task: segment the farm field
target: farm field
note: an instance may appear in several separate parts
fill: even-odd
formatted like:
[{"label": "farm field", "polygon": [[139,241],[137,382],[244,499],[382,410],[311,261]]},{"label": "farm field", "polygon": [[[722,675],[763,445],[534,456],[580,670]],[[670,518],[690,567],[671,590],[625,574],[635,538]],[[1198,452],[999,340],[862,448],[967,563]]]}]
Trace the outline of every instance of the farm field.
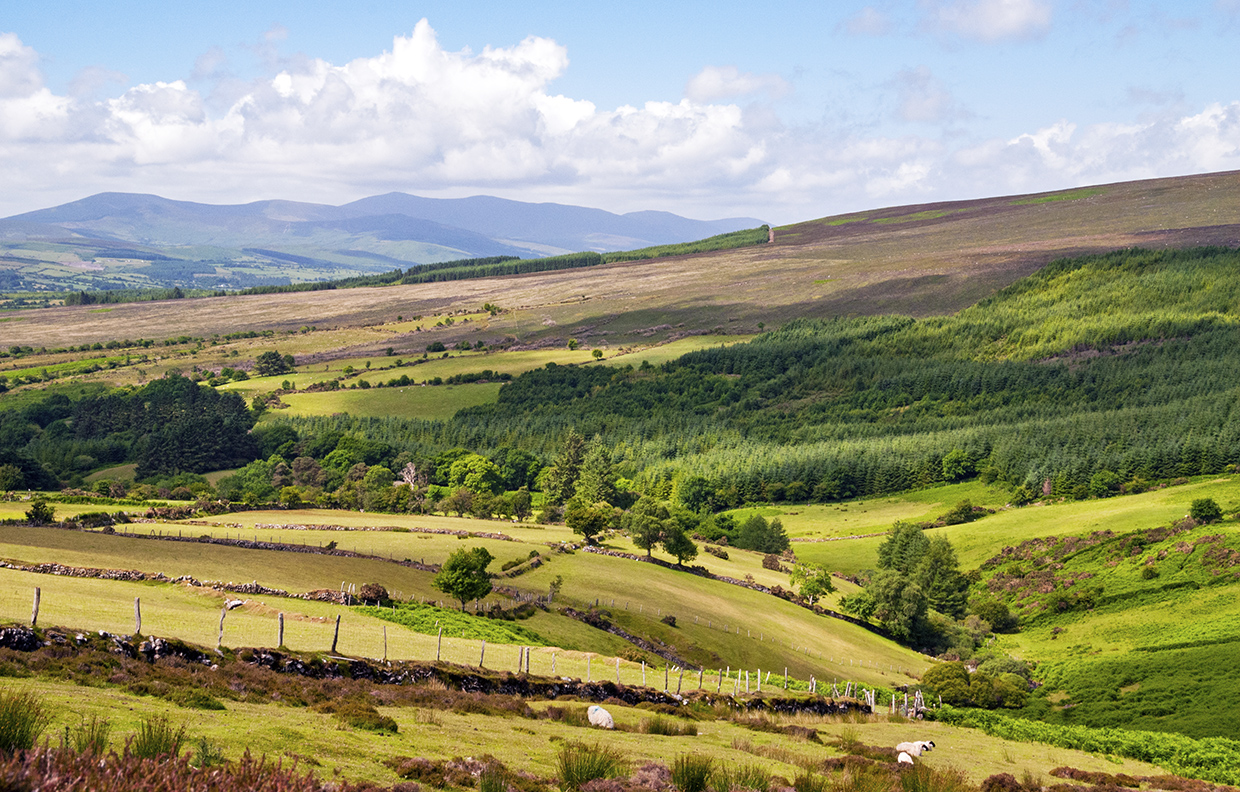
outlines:
[{"label": "farm field", "polygon": [[[1205,476],[1185,484],[1133,495],[1105,499],[1036,505],[1015,509],[1004,509],[971,523],[931,529],[930,534],[946,536],[952,543],[963,568],[977,567],[1002,547],[1039,537],[1109,530],[1117,533],[1156,527],[1186,515],[1193,499],[1213,498],[1229,513],[1240,510],[1240,479],[1234,476]],[[806,518],[794,523],[791,516],[785,524],[798,526],[801,531],[813,531],[816,536],[845,531],[842,514],[876,515],[873,521],[859,523],[865,533],[886,531],[892,523],[878,524],[877,515],[908,514],[895,518],[915,521],[943,514],[955,501],[949,496],[920,517],[914,514],[914,501],[905,501],[903,496],[856,502],[847,506],[798,507]],[[825,564],[831,569],[850,574],[875,566],[877,547],[885,537],[877,536],[826,542],[796,542],[792,544],[801,560]],[[976,494],[974,505],[990,505],[980,484],[958,485],[963,499]],[[921,491],[919,498],[953,491],[953,486]],[[822,514],[818,521],[811,521],[816,514]]]},{"label": "farm field", "polygon": [[[497,581],[533,595],[545,595],[556,577],[563,587],[556,600],[582,609],[597,604],[617,623],[636,634],[653,636],[695,663],[711,667],[763,667],[770,671],[787,666],[795,678],[832,677],[892,686],[927,668],[925,658],[854,625],[815,615],[792,604],[761,593],[638,562],[579,552],[569,555],[550,555],[544,566],[514,579]],[[264,586],[297,592],[376,582],[405,598],[433,600],[444,597],[430,586],[430,574],[381,560],[261,550],[39,528],[3,528],[0,557],[25,564],[57,562],[69,565],[129,569],[237,583],[256,581]],[[525,557],[533,549],[547,550],[546,545],[415,533],[369,532],[240,531],[224,527],[211,533],[312,544],[337,540],[340,547],[436,563],[461,546],[485,546],[500,561]],[[525,623],[551,643],[584,647],[580,625],[563,617],[540,614]],[[173,531],[197,534],[203,526],[132,525],[137,532]],[[747,568],[763,571],[754,553],[744,567],[724,569],[723,574]],[[121,597],[117,618],[123,618],[133,600]],[[661,622],[670,613],[677,617],[675,628]],[[542,537],[555,531],[527,529],[526,533]],[[632,586],[638,575],[644,583],[639,591]]]}]

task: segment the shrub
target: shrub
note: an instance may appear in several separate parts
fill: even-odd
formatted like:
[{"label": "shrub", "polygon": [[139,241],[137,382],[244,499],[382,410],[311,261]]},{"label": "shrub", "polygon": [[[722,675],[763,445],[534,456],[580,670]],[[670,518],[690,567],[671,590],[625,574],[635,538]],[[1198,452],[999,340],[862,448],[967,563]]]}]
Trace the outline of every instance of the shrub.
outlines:
[{"label": "shrub", "polygon": [[166,717],[149,717],[142,720],[138,730],[126,744],[125,754],[139,758],[153,759],[163,756],[178,756],[185,737],[185,726],[174,729]]},{"label": "shrub", "polygon": [[666,614],[661,620],[662,623],[674,628],[677,626],[676,617],[671,614]]},{"label": "shrub", "polygon": [[575,792],[592,780],[618,777],[627,771],[628,763],[619,750],[611,747],[604,747],[598,744],[590,745],[578,742],[570,742],[561,747],[557,760],[557,767],[561,790]]},{"label": "shrub", "polygon": [[332,715],[352,728],[368,731],[398,733],[398,726],[394,719],[381,714],[368,702],[356,699],[334,699],[319,704],[314,707],[316,711]]},{"label": "shrub", "polygon": [[685,754],[678,757],[674,762],[671,769],[672,782],[679,792],[702,792],[706,789],[713,770],[713,760],[709,757],[696,754]]},{"label": "shrub", "polygon": [[782,569],[779,556],[775,554],[768,554],[763,557],[762,565],[764,569],[779,571]]},{"label": "shrub", "polygon": [[9,753],[32,749],[50,721],[50,714],[41,698],[30,692],[2,691],[0,695],[0,752]]},{"label": "shrub", "polygon": [[1191,504],[1189,515],[1199,523],[1212,523],[1222,518],[1222,510],[1212,498],[1194,499]]},{"label": "shrub", "polygon": [[65,727],[65,745],[78,753],[88,753],[102,756],[106,752],[112,727],[110,720],[94,715],[88,720],[83,718],[75,728]]}]

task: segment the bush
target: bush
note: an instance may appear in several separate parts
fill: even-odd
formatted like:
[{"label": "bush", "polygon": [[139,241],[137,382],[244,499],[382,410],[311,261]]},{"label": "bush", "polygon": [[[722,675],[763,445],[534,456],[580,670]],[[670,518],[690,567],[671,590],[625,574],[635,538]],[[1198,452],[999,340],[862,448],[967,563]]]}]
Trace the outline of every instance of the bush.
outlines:
[{"label": "bush", "polygon": [[1222,510],[1212,498],[1194,499],[1190,508],[1189,515],[1199,523],[1212,523],[1222,518]]},{"label": "bush", "polygon": [[764,569],[779,571],[782,569],[779,556],[775,554],[766,554],[763,558],[762,565]]},{"label": "bush", "polygon": [[50,714],[40,697],[30,692],[2,691],[0,695],[0,753],[13,753],[17,751],[32,749],[50,721]]},{"label": "bush", "polygon": [[382,715],[368,702],[355,699],[333,699],[314,706],[316,711],[332,715],[352,728],[368,731],[398,733],[398,726],[394,719]]},{"label": "bush", "polygon": [[619,750],[611,747],[604,747],[598,744],[590,745],[578,742],[566,743],[560,750],[557,760],[557,767],[561,789],[567,792],[575,792],[589,782],[597,779],[614,778],[624,774],[628,768],[628,763]]},{"label": "bush", "polygon": [[125,750],[127,755],[139,758],[153,759],[165,756],[179,756],[181,746],[185,738],[185,726],[174,729],[166,717],[149,717],[142,720],[139,729],[127,743]]},{"label": "bush", "polygon": [[671,777],[674,785],[679,792],[702,792],[706,789],[713,770],[713,761],[710,757],[693,754],[685,754],[678,757],[674,762],[671,769]]}]

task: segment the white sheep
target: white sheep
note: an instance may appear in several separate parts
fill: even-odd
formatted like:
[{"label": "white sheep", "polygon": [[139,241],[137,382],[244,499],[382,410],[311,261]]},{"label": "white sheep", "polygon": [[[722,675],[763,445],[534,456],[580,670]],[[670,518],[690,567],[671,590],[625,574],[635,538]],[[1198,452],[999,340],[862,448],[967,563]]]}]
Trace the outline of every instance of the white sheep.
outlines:
[{"label": "white sheep", "polygon": [[922,753],[927,752],[933,749],[934,745],[933,741],[918,741],[914,742],[902,742],[896,746],[896,750],[907,753],[914,757],[920,757]]},{"label": "white sheep", "polygon": [[914,761],[910,754],[902,751],[899,755],[897,760],[899,764],[912,766],[914,763]]},{"label": "white sheep", "polygon": [[614,721],[611,715],[608,711],[597,705],[591,705],[587,711],[588,719],[591,725],[597,727],[607,729],[614,729]]}]

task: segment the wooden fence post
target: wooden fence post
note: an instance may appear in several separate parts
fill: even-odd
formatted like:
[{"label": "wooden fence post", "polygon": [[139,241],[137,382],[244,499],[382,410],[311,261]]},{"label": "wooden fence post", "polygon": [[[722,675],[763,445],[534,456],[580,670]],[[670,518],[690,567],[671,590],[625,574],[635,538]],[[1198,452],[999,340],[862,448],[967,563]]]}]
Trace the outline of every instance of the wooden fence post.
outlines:
[{"label": "wooden fence post", "polygon": [[134,635],[136,636],[141,635],[141,621],[140,598],[135,596],[134,603],[134,612],[135,626]]},{"label": "wooden fence post", "polygon": [[587,667],[586,680],[587,682],[591,681],[591,656],[587,654]]},{"label": "wooden fence post", "polygon": [[439,662],[441,657],[442,635],[442,626],[440,626],[438,630],[436,661]]},{"label": "wooden fence post", "polygon": [[483,668],[484,666],[485,653],[486,641],[482,640],[481,644],[481,648],[479,668]]},{"label": "wooden fence post", "polygon": [[386,626],[384,624],[383,629],[384,651],[383,659],[385,663],[387,660],[387,653],[388,649],[387,642]]},{"label": "wooden fence post", "polygon": [[277,644],[277,648],[282,648],[284,645],[284,613],[280,612],[278,615],[278,632],[277,636],[278,640]]},{"label": "wooden fence post", "polygon": [[556,653],[552,651],[551,664],[551,672],[554,677],[556,670]]},{"label": "wooden fence post", "polygon": [[647,686],[646,669],[646,665],[643,659],[641,663],[642,677],[642,683],[643,687]]},{"label": "wooden fence post", "polygon": [[704,671],[704,667],[699,669],[699,683],[698,688],[700,691],[703,687]]},{"label": "wooden fence post", "polygon": [[681,692],[683,682],[684,672],[684,668],[681,666],[679,674],[677,690],[678,696]]},{"label": "wooden fence post", "polygon": [[620,658],[615,658],[616,674],[616,681],[618,685],[621,684],[620,671]]},{"label": "wooden fence post", "polygon": [[788,687],[788,671],[786,666],[784,672],[784,682],[783,686],[786,691]]},{"label": "wooden fence post", "polygon": [[337,652],[337,647],[339,632],[341,617],[340,613],[336,617],[333,639],[330,651],[334,654]]},{"label": "wooden fence post", "polygon": [[37,586],[34,590],[33,603],[31,622],[31,628],[35,627],[37,624],[38,615],[41,597],[41,589]]},{"label": "wooden fence post", "polygon": [[227,607],[223,607],[221,611],[217,641],[217,649],[222,648],[225,617],[227,613]]},{"label": "wooden fence post", "polygon": [[665,665],[665,681],[664,692],[668,692],[669,686],[669,680],[670,666]]}]

